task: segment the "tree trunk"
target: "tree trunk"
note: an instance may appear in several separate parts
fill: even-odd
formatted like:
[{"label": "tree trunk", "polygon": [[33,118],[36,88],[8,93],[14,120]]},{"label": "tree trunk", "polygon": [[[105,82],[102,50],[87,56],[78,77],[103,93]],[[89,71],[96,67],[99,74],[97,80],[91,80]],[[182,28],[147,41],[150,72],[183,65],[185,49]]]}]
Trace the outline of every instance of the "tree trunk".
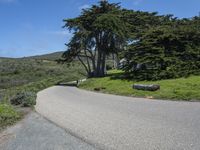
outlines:
[{"label": "tree trunk", "polygon": [[104,53],[103,52],[102,60],[101,64],[102,62],[101,69],[101,76],[105,76],[105,71],[106,63],[105,59],[106,61],[106,54]]},{"label": "tree trunk", "polygon": [[87,73],[88,75],[89,73],[89,71],[83,60],[79,57],[81,56],[78,56],[78,58],[81,63],[84,67]]},{"label": "tree trunk", "polygon": [[112,54],[113,60],[113,68],[116,69],[118,68],[118,65],[119,63],[117,54],[112,53],[114,54]]},{"label": "tree trunk", "polygon": [[116,55],[116,60],[115,58],[116,64],[116,69],[119,69],[119,65],[120,61],[118,53]]},{"label": "tree trunk", "polygon": [[99,77],[101,73],[101,62],[102,54],[100,50],[98,50],[97,63],[96,72],[95,76]]},{"label": "tree trunk", "polygon": [[84,52],[86,56],[87,63],[88,69],[88,74],[91,74],[91,70],[90,61],[87,54],[86,50],[85,48]]}]

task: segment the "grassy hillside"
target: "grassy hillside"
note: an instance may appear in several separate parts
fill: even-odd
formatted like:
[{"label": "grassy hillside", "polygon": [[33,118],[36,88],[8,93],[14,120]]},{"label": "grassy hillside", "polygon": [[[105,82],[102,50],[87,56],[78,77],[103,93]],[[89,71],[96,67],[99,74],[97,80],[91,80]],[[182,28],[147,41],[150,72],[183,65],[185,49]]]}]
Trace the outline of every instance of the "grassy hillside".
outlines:
[{"label": "grassy hillside", "polygon": [[31,59],[46,60],[56,60],[60,58],[61,58],[61,57],[63,53],[63,51],[59,51],[61,52],[58,52],[47,54],[35,56],[29,57],[28,58],[28,59],[32,58]]},{"label": "grassy hillside", "polygon": [[15,122],[21,118],[21,114],[14,107],[10,105],[10,100],[17,97],[17,93],[30,93],[35,94],[39,91],[56,84],[62,81],[68,82],[66,81],[76,80],[85,77],[85,72],[82,68],[78,61],[73,64],[74,65],[69,66],[65,64],[58,64],[55,60],[60,58],[61,52],[57,53],[50,54],[39,56],[30,57],[24,58],[16,58],[18,59],[10,58],[0,58],[0,129],[7,125],[9,125]]},{"label": "grassy hillside", "polygon": [[[109,72],[108,76],[103,78],[96,78],[90,79],[81,85],[80,88],[81,88],[94,91],[95,88],[100,88],[101,92],[113,94],[129,96],[138,97],[142,97],[158,99],[182,100],[188,100],[186,101],[195,100],[200,100],[200,76],[191,76],[187,78],[174,79],[170,80],[150,81],[146,81],[140,82],[124,79],[124,75],[122,71],[113,71]],[[140,84],[158,84],[162,87],[159,91],[153,92],[136,90],[132,88],[132,87],[134,83]]]},{"label": "grassy hillside", "polygon": [[[66,81],[79,79],[82,76],[84,76],[84,71],[81,66],[78,62],[71,66],[64,64],[63,65],[51,60],[55,55],[53,53],[53,57],[52,55],[45,55],[45,60],[44,60],[40,58],[44,58],[44,56],[40,56],[34,57],[36,59],[33,59],[33,57],[28,58],[14,59],[7,59],[9,58],[0,59],[0,99],[2,99],[2,94],[6,92],[3,92],[8,89],[12,89],[32,83],[36,83],[44,80],[51,79],[58,81],[66,80]],[[58,56],[57,59],[59,58]]]},{"label": "grassy hillside", "polygon": [[29,59],[25,58],[27,59],[5,59],[1,60],[0,67],[0,89],[6,89],[12,87],[23,85],[28,83],[37,81],[51,77],[63,76],[67,76],[67,74],[73,70],[74,74],[73,76],[77,76],[79,72],[82,73],[81,68],[77,63],[74,67],[69,67],[66,65],[57,64],[55,61],[42,60],[34,59]]}]

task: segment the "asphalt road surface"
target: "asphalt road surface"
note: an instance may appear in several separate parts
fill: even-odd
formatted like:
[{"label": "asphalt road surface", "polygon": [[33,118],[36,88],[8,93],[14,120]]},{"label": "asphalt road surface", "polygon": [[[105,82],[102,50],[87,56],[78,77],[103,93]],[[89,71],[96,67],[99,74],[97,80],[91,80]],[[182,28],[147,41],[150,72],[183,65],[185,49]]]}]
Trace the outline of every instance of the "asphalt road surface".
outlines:
[{"label": "asphalt road surface", "polygon": [[2,133],[0,133],[0,150],[96,150],[94,147],[73,136],[68,133],[63,129],[50,122],[44,118],[40,115],[34,112],[32,112],[16,125],[12,127],[9,128]]},{"label": "asphalt road surface", "polygon": [[78,89],[74,87],[67,87],[55,86],[38,93],[36,111],[46,118],[64,129],[69,134],[79,140],[81,146],[81,142],[87,144],[93,148],[109,150],[200,150],[200,103],[196,102],[179,102],[156,100],[143,99],[126,97],[103,94],[90,92]]}]

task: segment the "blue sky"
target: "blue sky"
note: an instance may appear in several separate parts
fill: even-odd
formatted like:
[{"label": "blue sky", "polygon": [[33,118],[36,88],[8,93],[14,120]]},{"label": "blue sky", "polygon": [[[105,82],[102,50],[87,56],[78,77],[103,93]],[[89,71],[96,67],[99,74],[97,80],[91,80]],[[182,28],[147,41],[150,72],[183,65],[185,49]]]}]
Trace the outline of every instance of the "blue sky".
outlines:
[{"label": "blue sky", "polygon": [[[28,56],[53,52],[57,51],[66,50],[64,43],[70,40],[71,34],[67,31],[62,28],[63,24],[62,20],[65,18],[70,18],[78,16],[80,14],[81,8],[85,8],[91,5],[91,4],[95,4],[99,0],[0,0],[0,56],[9,57],[19,57]],[[162,14],[173,14],[176,16],[181,18],[194,16],[199,14],[200,8],[200,0],[110,0],[110,2],[121,2],[122,6],[129,9],[149,11],[156,11]]]}]

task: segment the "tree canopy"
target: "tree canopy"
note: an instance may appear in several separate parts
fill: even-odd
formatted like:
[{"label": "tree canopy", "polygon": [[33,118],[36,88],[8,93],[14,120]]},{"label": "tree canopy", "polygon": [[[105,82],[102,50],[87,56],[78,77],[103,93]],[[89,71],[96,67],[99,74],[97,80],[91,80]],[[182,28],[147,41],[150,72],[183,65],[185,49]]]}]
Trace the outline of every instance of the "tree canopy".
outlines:
[{"label": "tree canopy", "polygon": [[200,17],[178,19],[172,15],[160,15],[156,12],[151,12],[153,13],[139,11],[129,10],[121,8],[119,3],[110,3],[107,1],[101,1],[96,5],[92,5],[91,8],[83,9],[81,14],[78,17],[70,19],[64,19],[65,25],[63,26],[73,32],[73,37],[67,45],[68,49],[63,55],[63,62],[70,62],[77,58],[83,65],[88,74],[89,77],[98,77],[105,76],[106,72],[105,69],[107,56],[114,55],[121,58],[125,58],[126,63],[123,68],[130,77],[140,80],[154,80],[172,78],[187,76],[191,74],[200,74]]},{"label": "tree canopy", "polygon": [[105,74],[106,56],[113,53],[117,54],[119,51],[123,50],[123,46],[127,40],[128,30],[125,22],[122,18],[121,8],[120,8],[119,4],[111,3],[106,2],[108,1],[100,1],[98,5],[94,5],[88,9],[84,9],[79,17],[71,19],[64,19],[65,27],[72,31],[74,36],[71,40],[67,45],[68,49],[64,54],[65,61],[69,62],[76,58],[78,58],[85,68],[89,76],[104,76]]},{"label": "tree canopy", "polygon": [[196,18],[190,19],[170,19],[164,24],[152,27],[141,36],[139,41],[130,45],[125,53],[125,56],[128,62],[124,68],[128,72],[135,78],[141,80],[151,80],[166,79],[171,78],[184,77],[188,76],[192,74],[200,74],[200,29],[199,31],[200,26],[199,22],[200,18]]}]

